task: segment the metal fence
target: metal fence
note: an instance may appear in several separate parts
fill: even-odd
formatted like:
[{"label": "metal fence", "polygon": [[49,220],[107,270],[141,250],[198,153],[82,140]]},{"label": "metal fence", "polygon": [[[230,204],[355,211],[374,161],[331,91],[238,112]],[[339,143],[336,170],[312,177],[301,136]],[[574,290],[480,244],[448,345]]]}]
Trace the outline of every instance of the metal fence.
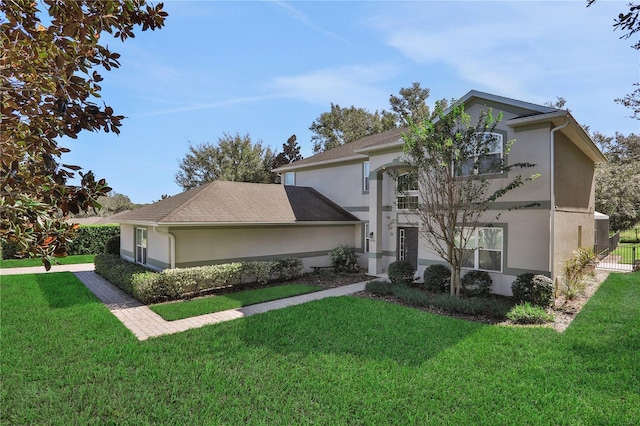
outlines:
[{"label": "metal fence", "polygon": [[619,245],[616,240],[616,245],[595,245],[594,250],[598,259],[598,268],[617,271],[632,272],[635,262],[640,259],[640,246]]}]

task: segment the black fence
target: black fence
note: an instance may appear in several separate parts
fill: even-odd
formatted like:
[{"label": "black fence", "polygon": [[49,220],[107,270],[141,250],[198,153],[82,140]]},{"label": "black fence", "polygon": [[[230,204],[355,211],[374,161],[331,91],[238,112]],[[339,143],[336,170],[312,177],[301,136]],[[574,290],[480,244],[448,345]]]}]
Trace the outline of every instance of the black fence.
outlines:
[{"label": "black fence", "polygon": [[618,245],[619,235],[618,233],[611,238],[617,237],[614,245],[597,245],[593,247],[598,259],[598,268],[603,269],[629,272],[633,271],[635,262],[640,261],[640,245]]}]

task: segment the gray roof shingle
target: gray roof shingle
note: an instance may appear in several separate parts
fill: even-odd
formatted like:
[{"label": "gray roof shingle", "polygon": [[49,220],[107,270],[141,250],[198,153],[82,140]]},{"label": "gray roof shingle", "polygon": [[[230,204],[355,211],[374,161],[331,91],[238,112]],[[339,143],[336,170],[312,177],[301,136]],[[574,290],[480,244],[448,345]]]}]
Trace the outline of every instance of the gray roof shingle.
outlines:
[{"label": "gray roof shingle", "polygon": [[223,181],[215,181],[118,216],[118,222],[139,222],[163,224],[213,224],[236,223],[293,223],[309,221],[330,222],[352,222],[360,220],[311,188],[278,185]]}]

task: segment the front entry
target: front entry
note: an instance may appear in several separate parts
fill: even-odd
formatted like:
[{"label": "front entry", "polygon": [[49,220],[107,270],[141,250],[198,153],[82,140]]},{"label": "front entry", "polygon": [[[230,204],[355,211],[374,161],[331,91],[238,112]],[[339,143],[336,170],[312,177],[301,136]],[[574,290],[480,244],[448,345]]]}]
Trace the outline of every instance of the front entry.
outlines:
[{"label": "front entry", "polygon": [[403,227],[398,229],[397,260],[408,260],[417,270],[418,250],[418,228],[414,227]]}]

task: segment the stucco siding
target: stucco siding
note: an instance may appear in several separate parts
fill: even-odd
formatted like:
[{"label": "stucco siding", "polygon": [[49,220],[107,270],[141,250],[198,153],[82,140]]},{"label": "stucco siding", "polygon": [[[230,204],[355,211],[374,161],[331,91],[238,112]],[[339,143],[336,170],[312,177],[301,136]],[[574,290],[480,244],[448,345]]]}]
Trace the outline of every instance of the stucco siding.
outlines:
[{"label": "stucco siding", "polygon": [[594,220],[593,213],[583,212],[575,212],[555,211],[555,216],[554,263],[554,268],[553,273],[554,277],[561,276],[564,263],[567,258],[571,256],[573,252],[579,248],[593,248],[594,244]]},{"label": "stucco siding", "polygon": [[560,208],[567,208],[584,210],[594,212],[595,188],[594,181],[595,167],[593,162],[561,133],[556,137],[555,148],[555,191],[556,205]]},{"label": "stucco siding", "polygon": [[345,244],[351,246],[360,246],[360,239],[359,225],[334,226],[279,226],[216,228],[193,228],[187,229],[175,228],[171,230],[176,239],[176,266],[193,266],[197,264],[207,264],[241,260],[252,260],[292,256],[297,257],[312,258],[325,264],[307,265],[305,266],[329,266],[327,253],[339,244]]},{"label": "stucco siding", "polygon": [[305,186],[312,187],[323,195],[344,208],[359,206],[363,207],[368,205],[368,201],[367,194],[363,192],[363,166],[364,160],[346,164],[296,171],[295,182],[295,186]]}]

